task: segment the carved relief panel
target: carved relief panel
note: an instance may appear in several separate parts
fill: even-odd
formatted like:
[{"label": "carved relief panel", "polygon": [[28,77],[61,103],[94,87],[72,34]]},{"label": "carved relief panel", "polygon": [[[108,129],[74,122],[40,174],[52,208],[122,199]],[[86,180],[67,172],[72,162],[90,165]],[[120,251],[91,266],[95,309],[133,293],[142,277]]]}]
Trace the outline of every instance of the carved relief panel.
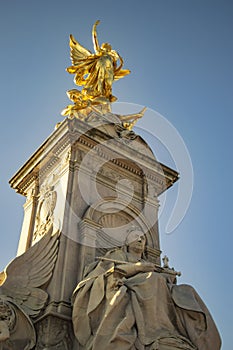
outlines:
[{"label": "carved relief panel", "polygon": [[38,204],[37,215],[36,213],[35,230],[33,236],[33,240],[34,242],[38,240],[51,230],[53,226],[54,216],[54,211],[56,206],[57,200],[57,193],[54,189],[54,186],[45,186],[47,187],[42,187],[42,188],[38,196],[39,197]]},{"label": "carved relief panel", "polygon": [[38,341],[35,350],[71,350],[73,342],[72,335],[73,334],[72,329],[71,322],[65,320],[57,317],[49,316],[44,319],[38,322],[36,326]]}]

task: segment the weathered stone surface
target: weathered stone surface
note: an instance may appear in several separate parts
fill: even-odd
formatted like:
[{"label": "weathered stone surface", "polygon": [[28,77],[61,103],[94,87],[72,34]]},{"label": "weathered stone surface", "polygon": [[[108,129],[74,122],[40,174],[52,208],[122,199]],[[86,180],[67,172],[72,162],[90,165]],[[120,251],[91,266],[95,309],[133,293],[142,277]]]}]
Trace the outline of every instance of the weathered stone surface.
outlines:
[{"label": "weathered stone surface", "polygon": [[[109,113],[102,118],[93,110],[89,124],[76,119],[64,121],[32,156],[10,181],[11,186],[18,192],[26,196],[25,213],[18,253],[22,253],[50,231],[61,230],[61,237],[58,258],[49,290],[51,301],[49,307],[51,311],[71,315],[70,302],[70,297],[77,282],[81,278],[84,266],[95,258],[95,250],[98,249],[98,254],[105,252],[112,246],[120,245],[122,237],[108,234],[109,228],[116,228],[115,232],[119,233],[121,226],[127,225],[138,224],[148,231],[149,243],[148,245],[155,262],[159,262],[160,250],[158,228],[158,195],[171,186],[178,176],[176,172],[157,162],[150,149],[142,139],[131,131],[119,134],[120,120],[116,132],[116,115]],[[114,123],[110,120],[114,117]],[[66,273],[60,273],[65,269]]]},{"label": "weathered stone surface", "polygon": [[[177,289],[175,272],[167,267],[162,271],[160,264],[160,248],[158,226],[159,195],[171,186],[178,178],[178,173],[157,161],[149,147],[141,137],[123,127],[119,117],[111,113],[95,109],[90,111],[87,123],[79,119],[65,119],[9,182],[12,187],[27,198],[24,207],[25,213],[19,245],[18,254],[28,254],[45,239],[59,231],[59,246],[49,278],[42,287],[47,296],[46,302],[34,318],[23,309],[25,329],[32,327],[31,342],[28,349],[36,342],[36,350],[84,349],[88,350],[111,349],[127,349],[131,350],[154,349],[167,350],[204,348],[208,350],[218,349],[218,335],[208,311],[195,291],[190,287],[182,287]],[[134,226],[145,234],[146,240],[144,251],[136,262],[134,255],[124,248],[129,231],[134,231]],[[0,316],[0,336],[13,340],[8,323]],[[212,335],[208,343],[200,325],[205,325],[207,334],[211,328]],[[180,305],[180,297],[186,290],[186,304]],[[118,260],[116,262],[98,261],[99,257],[103,257]],[[191,304],[195,298],[198,310]],[[199,343],[194,338],[198,335],[201,339]],[[110,346],[110,338],[114,339]],[[33,340],[36,333],[37,341]],[[87,319],[91,312],[91,319]],[[73,333],[73,325],[76,337]]]},{"label": "weathered stone surface", "polygon": [[176,286],[175,281],[175,273],[167,267],[161,270],[147,259],[145,248],[146,238],[143,232],[138,229],[133,229],[127,236],[125,246],[110,251],[101,259],[99,263],[90,265],[83,279],[78,285],[73,295],[73,322],[75,335],[80,343],[80,349],[136,350],[149,349],[176,350],[180,349],[193,350],[197,349],[220,350],[220,339],[216,328],[208,310],[199,296],[191,286],[184,285]]},{"label": "weathered stone surface", "polygon": [[45,287],[50,281],[56,261],[58,253],[59,234],[56,233],[53,237],[49,233],[41,240],[22,255],[17,257],[10,263],[2,274],[4,274],[0,288],[0,345],[2,350],[6,350],[33,349],[36,343],[36,334],[34,326],[34,322],[41,314],[48,302],[49,295]]},{"label": "weathered stone surface", "polygon": [[36,326],[37,334],[37,338],[38,340],[36,345],[35,350],[67,350],[72,349],[73,343],[72,335],[72,331],[70,322],[61,318],[53,317],[54,316],[49,316],[37,322]]}]

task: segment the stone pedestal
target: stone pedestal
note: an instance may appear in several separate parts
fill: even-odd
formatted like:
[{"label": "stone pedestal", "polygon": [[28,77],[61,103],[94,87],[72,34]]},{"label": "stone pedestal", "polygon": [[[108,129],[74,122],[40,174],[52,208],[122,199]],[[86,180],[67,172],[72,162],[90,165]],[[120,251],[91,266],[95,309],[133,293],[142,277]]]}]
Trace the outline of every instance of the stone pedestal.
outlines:
[{"label": "stone pedestal", "polygon": [[61,231],[58,257],[52,278],[47,288],[50,297],[46,308],[36,321],[36,328],[38,335],[38,343],[36,349],[78,349],[78,345],[73,340],[71,317],[71,298],[73,290],[81,278],[86,265],[94,261],[96,257],[105,254],[107,250],[123,244],[128,229],[132,226],[138,226],[145,232],[147,239],[147,254],[150,261],[160,264],[160,250],[158,224],[159,195],[172,185],[178,178],[177,172],[157,162],[150,148],[141,137],[123,128],[116,115],[110,113],[102,115],[96,111],[92,111],[89,116],[89,123],[76,119],[66,119],[59,126],[13,177],[10,181],[10,185],[18,192],[27,198],[24,207],[25,213],[18,250],[18,255],[23,253],[49,232]]}]

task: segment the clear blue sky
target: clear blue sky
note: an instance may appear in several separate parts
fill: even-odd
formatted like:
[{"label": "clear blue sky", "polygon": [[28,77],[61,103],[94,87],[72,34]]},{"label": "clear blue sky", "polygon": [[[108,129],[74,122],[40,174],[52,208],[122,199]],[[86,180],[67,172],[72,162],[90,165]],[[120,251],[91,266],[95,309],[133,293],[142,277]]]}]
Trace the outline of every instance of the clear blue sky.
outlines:
[{"label": "clear blue sky", "polygon": [[[194,171],[194,187],[190,206],[182,222],[172,234],[164,233],[165,224],[161,220],[160,229],[162,250],[170,257],[171,265],[183,272],[179,283],[189,283],[193,285],[207,304],[218,326],[223,342],[223,350],[231,350],[233,341],[232,260],[232,206],[233,190],[232,181],[233,71],[233,2],[229,0],[153,0],[137,1],[129,0],[107,1],[39,0],[1,1],[0,10],[0,54],[1,144],[0,152],[1,160],[0,182],[1,214],[1,242],[0,269],[4,267],[15,255],[22,223],[24,199],[9,188],[8,181],[18,169],[51,133],[56,123],[62,120],[60,112],[68,103],[65,91],[75,87],[72,78],[64,69],[70,65],[68,39],[70,32],[85,46],[92,50],[91,27],[98,18],[102,21],[98,29],[100,42],[109,42],[118,50],[125,60],[125,67],[130,69],[132,73],[114,85],[114,93],[119,100],[146,106],[162,114],[180,133],[189,151]],[[156,131],[156,124],[146,114],[139,126],[148,128],[152,133]],[[167,163],[159,149],[154,149],[161,162]],[[177,184],[168,193],[172,202]]]}]

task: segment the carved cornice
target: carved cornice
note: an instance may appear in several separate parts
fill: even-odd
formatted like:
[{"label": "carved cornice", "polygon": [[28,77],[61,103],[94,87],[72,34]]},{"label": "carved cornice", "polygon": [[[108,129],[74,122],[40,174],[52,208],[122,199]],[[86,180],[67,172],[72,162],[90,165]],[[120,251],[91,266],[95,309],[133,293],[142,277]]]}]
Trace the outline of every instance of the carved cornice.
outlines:
[{"label": "carved cornice", "polygon": [[[61,161],[61,155],[67,151],[76,152],[77,148],[81,148],[87,154],[90,150],[94,150],[96,155],[102,159],[113,164],[122,169],[137,176],[146,178],[157,184],[159,188],[158,195],[172,185],[178,178],[178,173],[162,164],[156,161],[156,159],[141,153],[132,147],[130,142],[125,143],[121,138],[106,134],[106,130],[101,130],[101,127],[95,128],[86,123],[76,119],[72,120],[65,119],[61,124],[48,138],[36,152],[31,157],[24,165],[10,180],[10,185],[20,194],[25,195],[27,189],[34,180],[39,176],[44,176]],[[69,162],[71,168],[80,163],[80,159],[76,160],[75,164],[71,154]],[[113,125],[107,125],[109,130],[115,130]]]},{"label": "carved cornice", "polygon": [[158,194],[160,194],[165,190],[171,186],[178,178],[178,173],[163,164],[156,161],[156,160],[149,157],[141,154],[133,149],[129,146],[123,145],[119,141],[118,139],[111,139],[111,146],[107,144],[103,143],[99,143],[94,140],[96,139],[91,139],[86,135],[81,135],[78,139],[76,145],[80,144],[84,146],[86,150],[94,150],[97,156],[105,160],[112,163],[121,168],[140,177],[144,176],[145,178],[154,182],[160,186],[160,190]]},{"label": "carved cornice", "polygon": [[17,186],[16,191],[17,192],[25,196],[27,195],[27,190],[33,183],[34,182],[36,187],[37,183],[37,177],[34,173],[32,174],[26,178],[25,177],[21,183],[21,187],[19,189]]}]

